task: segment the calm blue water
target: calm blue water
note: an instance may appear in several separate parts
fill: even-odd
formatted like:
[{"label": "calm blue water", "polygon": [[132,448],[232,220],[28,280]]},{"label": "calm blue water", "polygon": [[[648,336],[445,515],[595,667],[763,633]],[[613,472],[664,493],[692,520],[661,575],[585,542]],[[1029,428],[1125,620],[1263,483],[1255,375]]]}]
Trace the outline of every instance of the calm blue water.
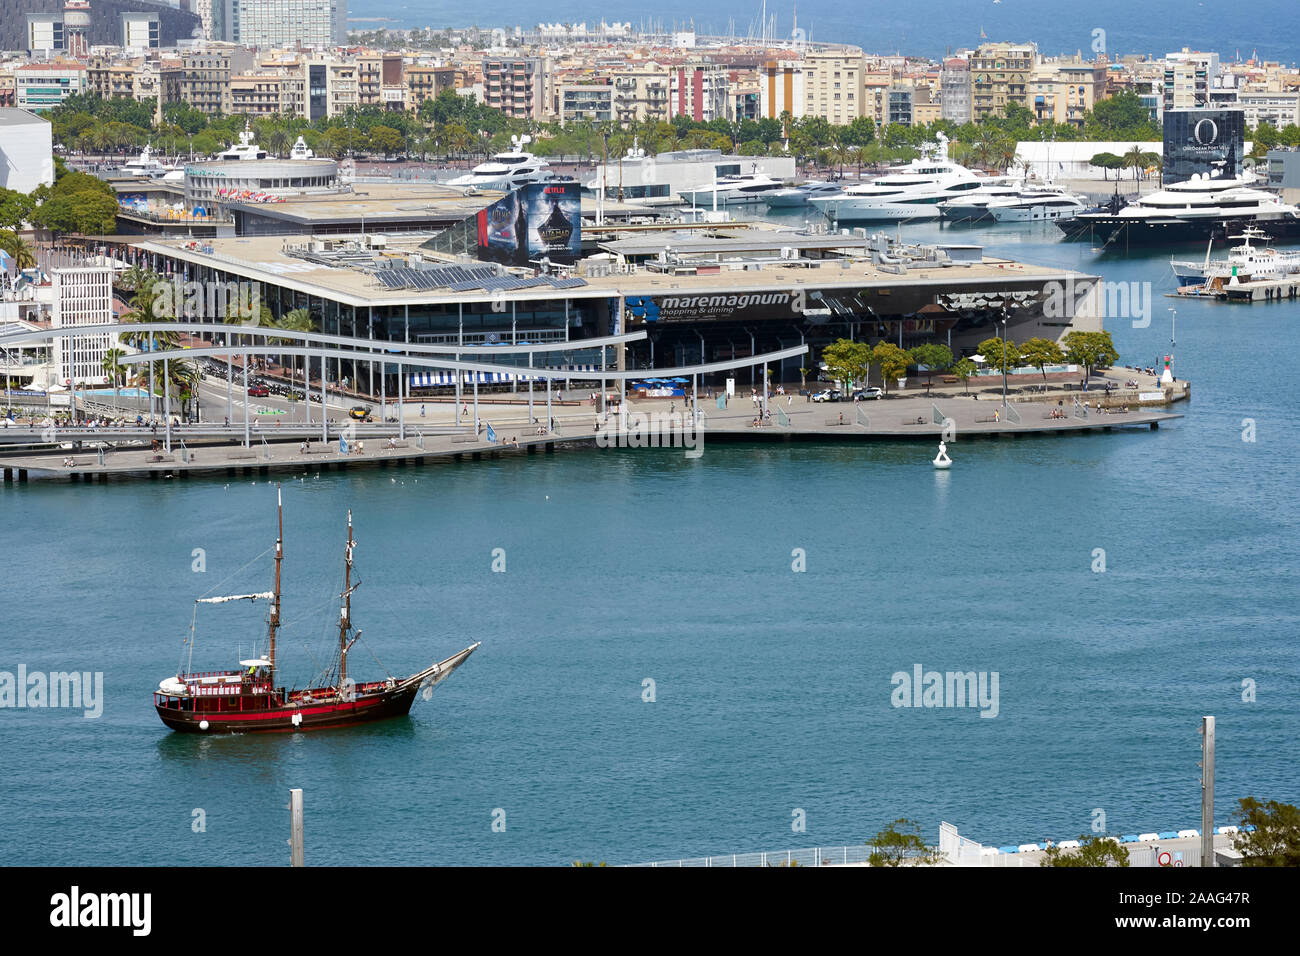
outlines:
[{"label": "calm blue water", "polygon": [[[1225,8],[1207,0],[1150,0],[1137,8],[1127,0],[1095,0],[1086,4],[1043,0],[915,0],[906,4],[877,0],[848,4],[833,0],[805,0],[797,4],[798,25],[811,41],[852,43],[871,53],[942,56],[947,50],[978,45],[982,29],[990,40],[1036,41],[1044,54],[1092,52],[1096,29],[1104,30],[1105,49],[1113,55],[1133,53],[1159,55],[1187,47],[1218,52],[1225,58],[1248,58],[1256,49],[1260,57],[1292,63],[1300,57],[1300,24],[1290,0],[1261,0],[1251,5],[1249,17],[1224,16]],[[517,24],[630,22],[636,27],[693,28],[702,33],[743,37],[761,33],[761,3],[754,0],[722,0],[702,10],[688,0],[661,0],[653,5],[600,3],[593,0],[542,0],[538,3],[497,5],[489,11],[469,0],[390,2],[386,0],[349,0],[350,29],[483,26],[512,28]],[[772,37],[790,37],[794,23],[795,3],[767,0],[767,16],[776,17]]]},{"label": "calm blue water", "polygon": [[[1101,807],[1113,833],[1199,826],[1199,717],[1217,715],[1219,823],[1242,795],[1300,803],[1297,608],[1298,524],[1293,390],[1278,345],[1294,333],[1297,306],[1179,304],[1177,370],[1194,381],[1194,401],[1176,427],[1075,438],[953,444],[951,473],[935,473],[922,445],[709,447],[699,461],[660,451],[567,453],[545,457],[327,477],[286,485],[285,653],[303,677],[331,628],[346,508],[355,512],[363,579],[354,609],[366,643],[392,672],[405,673],[481,639],[483,648],[407,720],[333,734],[203,739],[167,733],[150,706],[157,680],[174,673],[196,595],[267,587],[270,555],[235,573],[270,544],[275,490],[264,481],[12,486],[0,490],[6,630],[0,669],[104,671],[107,703],[100,720],[60,711],[0,710],[0,864],[286,863],[287,789],[306,790],[308,863],[555,864],[581,858],[617,862],[860,842],[900,815],[917,819],[931,838],[943,819],[987,844],[1078,836]],[[891,675],[919,663],[930,669],[999,671],[1000,715],[890,707]],[[1098,260],[1085,246],[1058,244],[1049,227],[958,232],[1024,258],[1172,285],[1163,257]],[[202,617],[196,663],[228,667],[262,625],[255,607],[211,607]],[[1149,364],[1168,348],[1169,318],[1162,298],[1149,329],[1110,323],[1126,361]],[[354,669],[382,675],[366,650],[356,650]],[[506,548],[507,573],[490,573],[491,549]],[[807,573],[791,573],[792,548],[807,550]],[[1241,702],[1242,679],[1257,681],[1258,702]],[[793,809],[807,811],[807,833],[791,833]],[[1242,419],[1257,421],[1258,442],[1241,441]],[[206,549],[207,573],[191,571],[193,548]],[[1091,572],[1093,548],[1105,548],[1107,572]],[[643,679],[656,681],[657,702],[641,701]],[[194,809],[206,811],[206,833],[191,832]],[[493,809],[506,810],[506,832],[492,832]]]}]

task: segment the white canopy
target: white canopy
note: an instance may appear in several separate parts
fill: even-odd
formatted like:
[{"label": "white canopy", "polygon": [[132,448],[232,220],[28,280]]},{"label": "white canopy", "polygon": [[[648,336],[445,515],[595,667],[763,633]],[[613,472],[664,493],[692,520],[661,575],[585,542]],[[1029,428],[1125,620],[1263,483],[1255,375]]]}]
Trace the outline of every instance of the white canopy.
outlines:
[{"label": "white canopy", "polygon": [[262,658],[243,660],[239,661],[239,663],[242,667],[270,667],[271,665],[268,659]]}]

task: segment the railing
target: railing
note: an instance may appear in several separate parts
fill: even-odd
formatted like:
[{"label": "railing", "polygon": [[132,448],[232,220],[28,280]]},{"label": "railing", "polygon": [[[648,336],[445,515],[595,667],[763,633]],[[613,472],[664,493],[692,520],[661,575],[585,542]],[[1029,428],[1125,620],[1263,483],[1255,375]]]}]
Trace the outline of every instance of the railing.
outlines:
[{"label": "railing", "polygon": [[667,861],[661,861],[632,865],[643,867],[767,867],[845,865],[852,863],[862,864],[868,861],[872,848],[864,845],[804,849],[738,854]]}]

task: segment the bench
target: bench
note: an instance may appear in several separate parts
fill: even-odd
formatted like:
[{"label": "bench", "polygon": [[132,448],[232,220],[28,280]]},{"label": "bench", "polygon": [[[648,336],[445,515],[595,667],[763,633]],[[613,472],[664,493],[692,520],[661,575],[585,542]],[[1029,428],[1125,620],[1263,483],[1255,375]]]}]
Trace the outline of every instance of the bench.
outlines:
[{"label": "bench", "polygon": [[941,381],[945,384],[956,384],[959,380],[957,376],[953,375],[945,375],[941,377]]},{"label": "bench", "polygon": [[232,452],[227,456],[231,459],[254,459],[257,457],[257,453],[250,450],[244,451]]},{"label": "bench", "polygon": [[468,436],[457,436],[452,438],[452,443],[473,443],[477,441],[477,436],[470,435]]}]

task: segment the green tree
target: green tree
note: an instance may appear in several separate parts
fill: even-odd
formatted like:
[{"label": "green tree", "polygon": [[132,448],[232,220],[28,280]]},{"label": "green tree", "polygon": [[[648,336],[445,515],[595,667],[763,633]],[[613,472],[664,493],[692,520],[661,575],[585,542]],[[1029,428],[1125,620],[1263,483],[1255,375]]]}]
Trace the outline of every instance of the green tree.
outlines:
[{"label": "green tree", "polygon": [[36,264],[35,251],[32,244],[12,230],[0,230],[0,248],[13,258],[15,266],[20,270],[30,268]]},{"label": "green tree", "polygon": [[1263,803],[1252,797],[1239,799],[1240,830],[1234,841],[1234,846],[1243,856],[1242,865],[1256,867],[1300,867],[1300,809],[1293,805],[1280,803],[1274,800]]},{"label": "green tree", "polygon": [[5,188],[0,188],[0,228],[15,231],[21,229],[24,222],[29,220],[36,207],[36,201],[34,196]]},{"label": "green tree", "polygon": [[1070,331],[1063,340],[1067,361],[1084,366],[1086,375],[1090,375],[1093,367],[1108,367],[1118,360],[1119,355],[1113,344],[1110,333],[1106,331]]},{"label": "green tree", "polygon": [[1064,361],[1064,353],[1055,341],[1039,337],[1034,337],[1019,345],[1021,363],[1039,368],[1045,382],[1045,365],[1050,364],[1058,364]]},{"label": "green tree", "polygon": [[880,366],[885,387],[887,393],[891,382],[904,376],[908,367],[912,360],[908,352],[895,344],[885,341],[880,341],[874,348],[872,354],[874,362]]},{"label": "green tree", "polygon": [[925,366],[927,375],[927,381],[931,383],[934,370],[943,371],[951,367],[953,363],[953,356],[951,350],[945,345],[937,343],[926,343],[912,348],[908,351],[913,363],[919,366]]},{"label": "green tree", "polygon": [[979,354],[983,356],[987,363],[1005,373],[1021,363],[1019,348],[1015,342],[1008,340],[1004,342],[1000,337],[992,337],[981,342],[978,347]]},{"label": "green tree", "polygon": [[396,129],[389,126],[378,125],[371,128],[369,132],[369,141],[371,149],[387,156],[397,154],[403,149],[404,141],[402,134]]},{"label": "green tree", "polygon": [[[311,332],[316,330],[316,326],[308,309],[304,308],[298,308],[285,312],[276,324],[280,328],[288,331],[303,332]],[[310,394],[307,381],[306,357],[303,357],[304,395]]]},{"label": "green tree", "polygon": [[1064,850],[1057,846],[1048,847],[1040,861],[1040,866],[1051,867],[1130,867],[1128,850],[1112,837],[1100,837],[1093,835],[1084,835],[1079,838],[1081,846],[1077,849]]},{"label": "green tree", "polygon": [[872,349],[865,343],[842,338],[822,349],[822,360],[835,381],[842,384],[845,392],[850,390],[854,382],[867,380],[873,357]]},{"label": "green tree", "polygon": [[974,376],[977,370],[977,364],[968,358],[961,358],[952,368],[953,373],[962,381],[966,389],[966,394],[969,395],[969,379]]},{"label": "green tree", "polygon": [[933,865],[939,862],[940,856],[935,848],[927,845],[920,834],[920,827],[916,822],[906,818],[896,820],[867,841],[866,845],[873,848],[868,858],[869,864],[874,867],[896,867],[904,865]]},{"label": "green tree", "polygon": [[1089,161],[1089,165],[1104,169],[1103,175],[1105,180],[1108,180],[1108,172],[1111,170],[1117,170],[1123,167],[1124,159],[1116,154],[1108,152],[1101,152],[1094,155]]}]

